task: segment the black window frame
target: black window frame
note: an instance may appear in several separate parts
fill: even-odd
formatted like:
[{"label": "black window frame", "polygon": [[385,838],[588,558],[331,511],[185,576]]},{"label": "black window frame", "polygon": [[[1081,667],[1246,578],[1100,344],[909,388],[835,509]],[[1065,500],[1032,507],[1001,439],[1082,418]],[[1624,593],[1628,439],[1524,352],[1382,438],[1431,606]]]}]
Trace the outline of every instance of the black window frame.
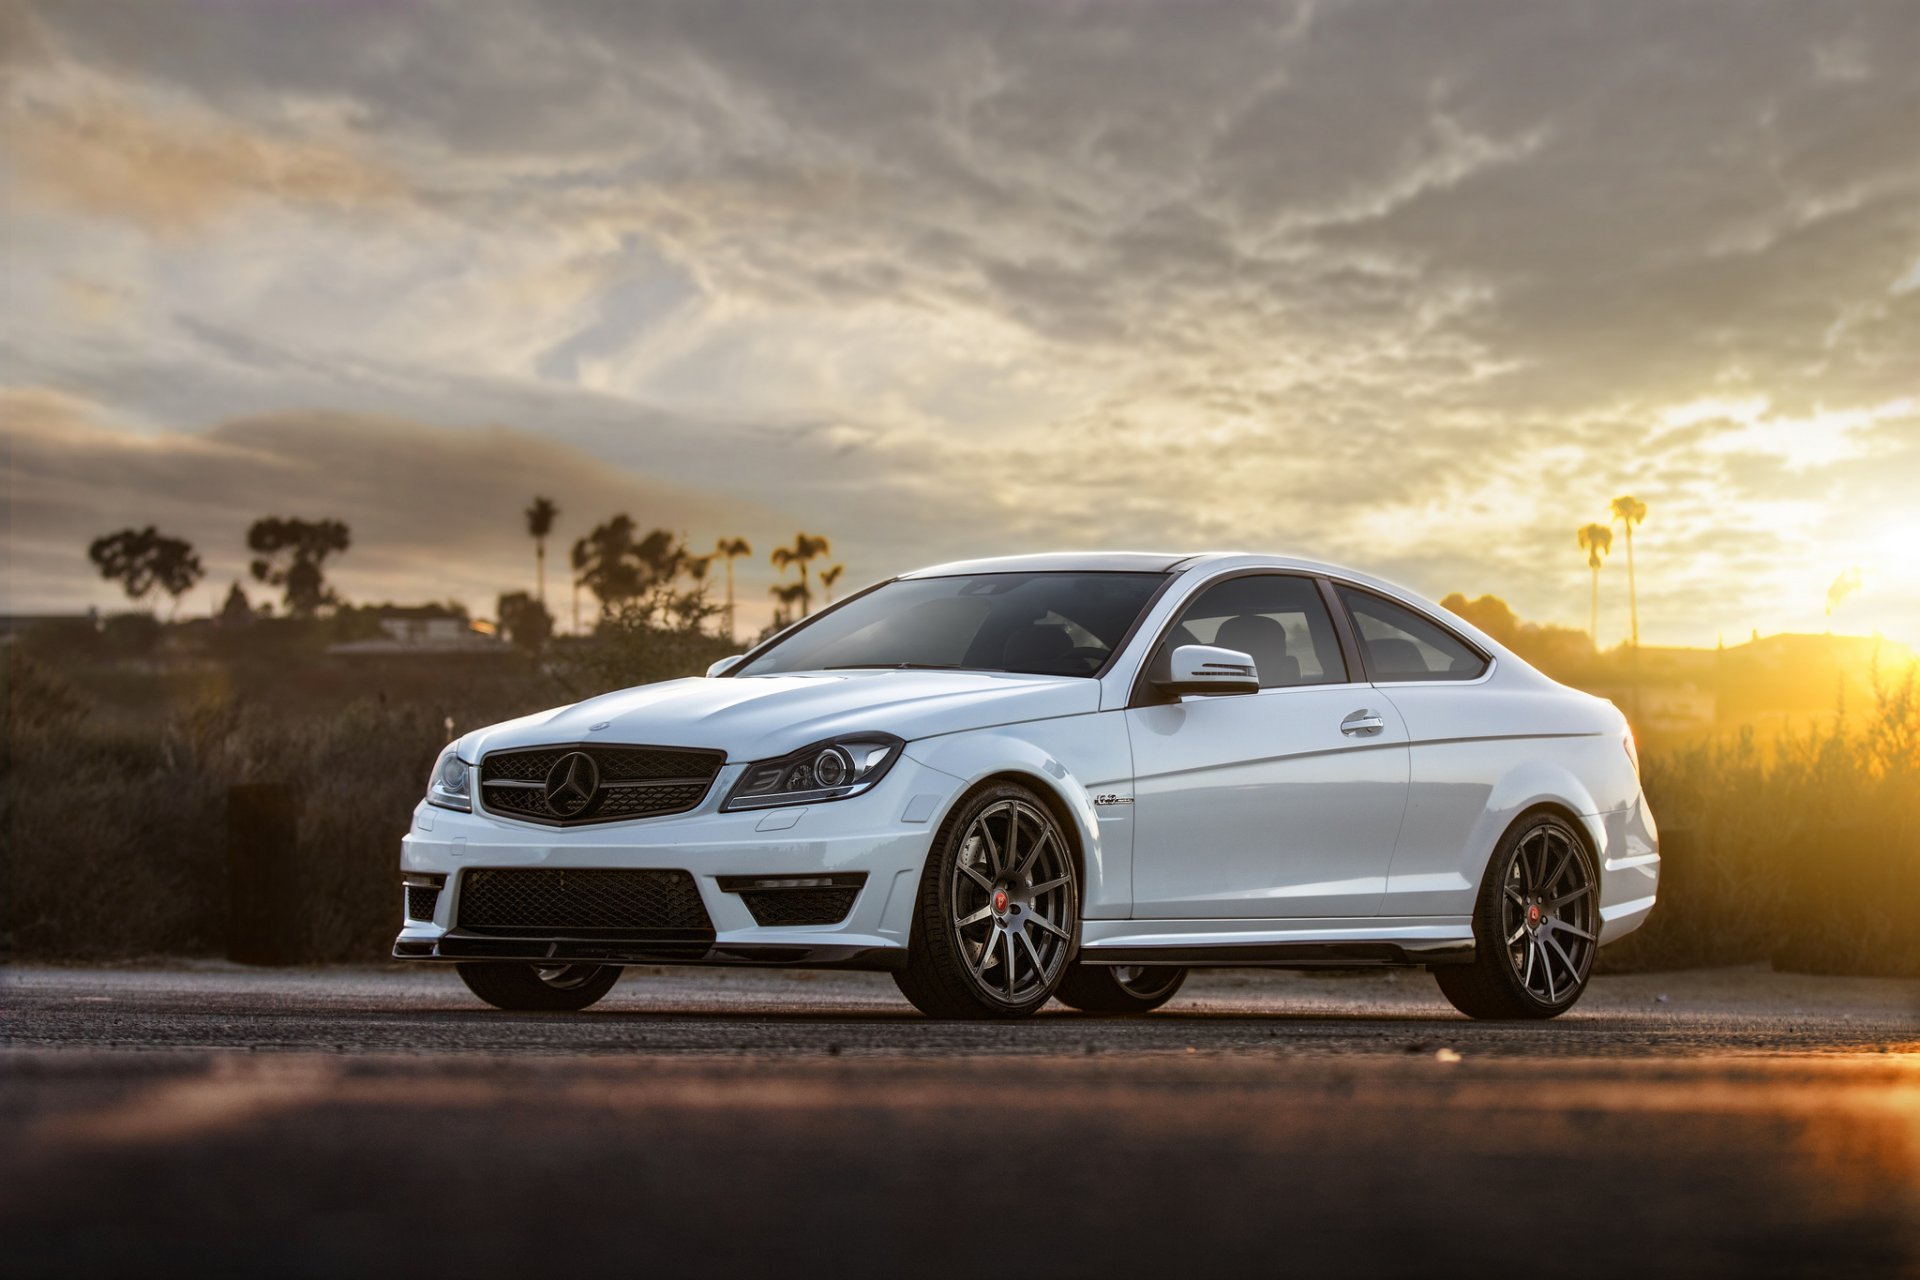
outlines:
[{"label": "black window frame", "polygon": [[[1425,610],[1365,585],[1347,580],[1329,579],[1324,581],[1328,595],[1338,607],[1338,614],[1347,642],[1352,645],[1354,658],[1367,683],[1377,685],[1432,683],[1456,685],[1473,683],[1485,679],[1491,672],[1496,661],[1495,656]],[[1341,594],[1343,590],[1375,598],[1424,620],[1478,658],[1482,665],[1480,671],[1470,677],[1454,677],[1432,673],[1415,678],[1377,677],[1370,668],[1357,624],[1351,616]]]}]

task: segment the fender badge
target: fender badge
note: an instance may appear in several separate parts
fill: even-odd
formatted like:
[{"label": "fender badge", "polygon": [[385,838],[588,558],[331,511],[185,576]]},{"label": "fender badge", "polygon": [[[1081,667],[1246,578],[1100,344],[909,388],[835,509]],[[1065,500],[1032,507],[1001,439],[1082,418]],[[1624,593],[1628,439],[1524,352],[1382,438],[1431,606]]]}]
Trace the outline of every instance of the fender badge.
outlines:
[{"label": "fender badge", "polygon": [[1093,803],[1098,806],[1132,805],[1133,797],[1110,793],[1094,796]]},{"label": "fender badge", "polygon": [[611,721],[603,721],[598,723],[594,724],[589,727],[589,732],[596,732],[610,727]]}]

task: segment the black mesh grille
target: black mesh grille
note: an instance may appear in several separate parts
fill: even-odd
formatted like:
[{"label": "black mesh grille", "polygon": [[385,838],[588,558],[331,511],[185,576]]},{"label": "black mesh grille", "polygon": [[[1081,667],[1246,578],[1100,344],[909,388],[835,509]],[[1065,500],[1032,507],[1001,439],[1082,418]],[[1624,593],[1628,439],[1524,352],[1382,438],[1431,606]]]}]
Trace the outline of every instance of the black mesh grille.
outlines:
[{"label": "black mesh grille", "polygon": [[463,874],[458,905],[458,928],[468,931],[511,936],[563,936],[710,942],[715,934],[692,876],[682,870],[538,869],[472,869]]},{"label": "black mesh grille", "polygon": [[422,921],[432,921],[440,889],[434,886],[408,884],[404,887],[405,895],[405,911],[407,918]]},{"label": "black mesh grille", "polygon": [[[700,805],[725,758],[722,752],[693,749],[594,745],[546,747],[488,754],[481,762],[481,793],[485,809],[498,814],[553,825],[575,825],[686,812]],[[575,812],[562,814],[549,805],[544,784],[556,765],[575,751],[593,761],[599,784],[592,798]],[[648,785],[618,785],[637,782]]]},{"label": "black mesh grille", "polygon": [[697,805],[706,793],[708,783],[608,788],[601,799],[597,812],[599,816],[605,817],[682,812]]},{"label": "black mesh grille", "polygon": [[792,890],[742,891],[741,896],[758,926],[835,924],[845,919],[859,892],[858,886]]}]

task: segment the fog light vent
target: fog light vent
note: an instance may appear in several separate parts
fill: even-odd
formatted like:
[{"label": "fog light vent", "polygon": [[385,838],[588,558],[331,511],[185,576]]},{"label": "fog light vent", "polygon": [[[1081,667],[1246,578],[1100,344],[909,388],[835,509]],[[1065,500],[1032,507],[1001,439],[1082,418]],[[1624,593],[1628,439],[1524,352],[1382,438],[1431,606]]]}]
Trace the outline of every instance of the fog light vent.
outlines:
[{"label": "fog light vent", "polygon": [[865,873],[831,873],[827,874],[784,876],[722,876],[717,880],[722,891],[739,894],[758,926],[832,925],[846,919],[866,879]]},{"label": "fog light vent", "polygon": [[403,881],[405,917],[410,921],[432,922],[440,891],[444,883],[444,876],[410,875]]}]

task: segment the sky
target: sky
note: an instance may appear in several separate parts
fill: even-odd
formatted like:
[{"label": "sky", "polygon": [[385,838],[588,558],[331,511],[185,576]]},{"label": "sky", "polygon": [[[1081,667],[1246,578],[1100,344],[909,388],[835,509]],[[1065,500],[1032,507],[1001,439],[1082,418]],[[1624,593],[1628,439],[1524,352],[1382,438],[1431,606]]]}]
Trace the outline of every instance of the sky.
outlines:
[{"label": "sky", "polygon": [[[536,492],[557,500],[559,550],[616,511],[704,546],[743,534],[742,621],[767,608],[768,551],[800,529],[829,535],[848,587],[941,559],[1068,548],[1277,550],[1354,565],[1428,593],[1500,594],[1526,618],[1587,626],[1589,574],[1574,532],[1628,492],[1648,505],[1633,546],[1645,643],[1828,629],[1920,639],[1920,8],[1904,1],[1286,3],[826,0],[668,4],[250,0],[133,4],[0,2],[0,406],[5,610],[30,613],[116,604],[84,554],[96,534],[149,523],[195,543],[210,572],[181,612],[207,611],[245,571],[244,529],[265,514],[346,519],[355,541],[331,576],[354,600],[460,599],[480,613],[534,576],[521,510]],[[1603,645],[1628,631],[1624,540],[1601,572]],[[1861,587],[1826,616],[1828,585],[1854,569]]]}]

